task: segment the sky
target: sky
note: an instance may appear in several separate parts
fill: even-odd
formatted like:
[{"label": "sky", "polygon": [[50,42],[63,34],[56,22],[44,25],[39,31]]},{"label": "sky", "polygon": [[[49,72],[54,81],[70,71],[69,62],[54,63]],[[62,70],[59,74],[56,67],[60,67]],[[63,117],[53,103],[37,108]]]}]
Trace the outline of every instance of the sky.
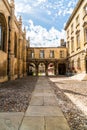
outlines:
[{"label": "sky", "polygon": [[30,40],[30,46],[33,47],[56,47],[60,45],[60,40],[61,38],[66,40],[66,35],[64,29],[66,23],[78,1],[79,0],[15,0],[15,14],[17,17],[17,19],[20,15],[22,16],[23,26],[24,27],[25,25],[27,32],[27,39],[29,36]]}]

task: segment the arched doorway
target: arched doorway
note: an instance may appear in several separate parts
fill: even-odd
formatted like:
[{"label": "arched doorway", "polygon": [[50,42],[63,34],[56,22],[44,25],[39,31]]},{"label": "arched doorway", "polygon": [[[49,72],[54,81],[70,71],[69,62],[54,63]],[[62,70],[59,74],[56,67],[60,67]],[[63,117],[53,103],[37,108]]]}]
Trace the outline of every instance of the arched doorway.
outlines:
[{"label": "arched doorway", "polygon": [[55,68],[54,63],[50,63],[48,66],[48,76],[56,75],[55,74]]},{"label": "arched doorway", "polygon": [[60,63],[58,66],[59,75],[65,75],[66,73],[66,65],[64,63]]},{"label": "arched doorway", "polygon": [[32,75],[35,76],[36,74],[36,67],[34,63],[30,63],[28,67],[29,67],[28,70],[28,75]]},{"label": "arched doorway", "polygon": [[45,70],[45,64],[43,62],[39,64],[38,69],[38,75],[41,76],[45,76],[46,75]]}]

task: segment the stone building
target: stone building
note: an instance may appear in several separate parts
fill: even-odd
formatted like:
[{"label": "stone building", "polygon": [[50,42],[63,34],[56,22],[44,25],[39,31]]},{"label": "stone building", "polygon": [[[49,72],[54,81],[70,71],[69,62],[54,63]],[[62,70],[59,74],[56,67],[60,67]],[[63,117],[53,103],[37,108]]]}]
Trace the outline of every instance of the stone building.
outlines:
[{"label": "stone building", "polygon": [[66,69],[67,63],[66,65],[67,53],[67,48],[66,48],[63,40],[62,39],[61,44],[63,46],[57,47],[35,47],[37,48],[29,47],[27,49],[27,70],[28,74],[32,74],[33,73],[35,75],[40,75],[42,72],[42,74],[47,76],[50,75],[62,75],[66,74]]},{"label": "stone building", "polygon": [[68,51],[68,70],[72,72],[72,73],[81,74],[83,75],[79,75],[80,77],[81,79],[81,77],[86,75],[87,71],[87,0],[79,0],[76,6],[67,23],[66,24],[65,29],[67,33],[67,44],[66,44]]},{"label": "stone building", "polygon": [[25,28],[22,32],[22,20],[20,16],[19,21],[16,18],[14,13],[15,9],[15,7],[14,0],[10,0],[10,4],[8,1],[9,0],[0,0],[0,82],[3,82],[9,80],[14,80],[14,79],[22,77],[26,75],[26,32]]}]

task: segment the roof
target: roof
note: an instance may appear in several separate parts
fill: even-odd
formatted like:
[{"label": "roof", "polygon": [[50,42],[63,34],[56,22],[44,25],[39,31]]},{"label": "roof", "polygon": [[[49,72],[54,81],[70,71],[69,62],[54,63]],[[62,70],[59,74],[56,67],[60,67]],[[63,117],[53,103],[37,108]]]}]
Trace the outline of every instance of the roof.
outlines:
[{"label": "roof", "polygon": [[77,11],[80,7],[83,1],[84,3],[84,0],[79,0],[71,15],[69,19],[66,24],[65,28],[64,29],[66,30],[70,23]]}]

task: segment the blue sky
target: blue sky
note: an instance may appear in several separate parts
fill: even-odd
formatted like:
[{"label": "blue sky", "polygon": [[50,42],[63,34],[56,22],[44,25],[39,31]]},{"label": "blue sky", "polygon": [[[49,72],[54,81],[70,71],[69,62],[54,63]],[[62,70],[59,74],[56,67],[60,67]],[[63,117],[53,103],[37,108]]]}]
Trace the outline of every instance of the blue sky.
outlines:
[{"label": "blue sky", "polygon": [[67,21],[78,1],[79,0],[15,0],[15,12],[17,17],[21,15],[23,19],[23,26],[26,26],[27,32],[27,37],[30,37],[30,43],[32,47],[37,46],[55,47],[59,46],[60,40],[62,38],[66,39],[65,38],[65,34],[64,29],[65,24]]}]

